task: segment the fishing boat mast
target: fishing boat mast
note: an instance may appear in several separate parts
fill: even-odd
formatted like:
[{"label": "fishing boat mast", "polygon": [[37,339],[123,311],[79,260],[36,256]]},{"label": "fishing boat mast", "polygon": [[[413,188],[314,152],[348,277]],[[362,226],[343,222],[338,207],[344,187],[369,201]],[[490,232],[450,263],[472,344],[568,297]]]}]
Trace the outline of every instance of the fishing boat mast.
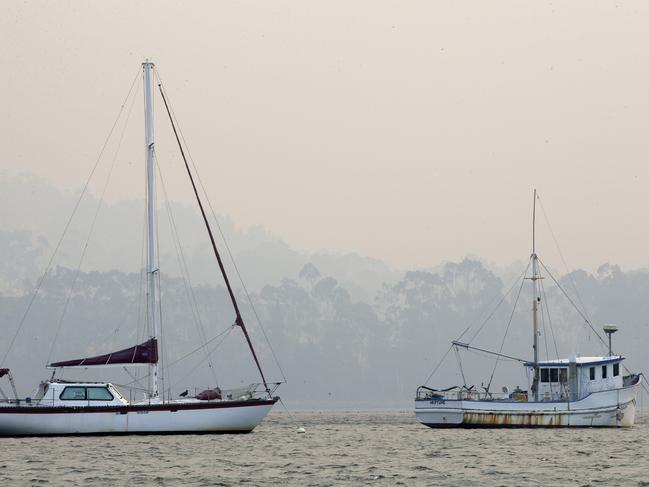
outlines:
[{"label": "fishing boat mast", "polygon": [[539,329],[538,328],[538,309],[541,299],[539,293],[539,288],[537,281],[541,278],[538,274],[538,258],[535,249],[535,237],[536,195],[536,189],[534,189],[533,202],[532,235],[532,250],[531,259],[533,296],[532,309],[533,341],[533,373],[532,392],[534,396],[534,401],[538,403],[539,373],[538,344]]},{"label": "fishing boat mast", "polygon": [[[158,286],[156,275],[159,271],[157,263],[157,239],[154,176],[154,141],[152,87],[152,78],[154,63],[147,60],[142,64],[144,75],[145,134],[146,165],[147,181],[147,255],[147,313],[150,339],[157,340],[158,330],[157,298],[158,292]],[[158,387],[158,361],[150,364],[150,398],[157,398],[159,394]]]}]

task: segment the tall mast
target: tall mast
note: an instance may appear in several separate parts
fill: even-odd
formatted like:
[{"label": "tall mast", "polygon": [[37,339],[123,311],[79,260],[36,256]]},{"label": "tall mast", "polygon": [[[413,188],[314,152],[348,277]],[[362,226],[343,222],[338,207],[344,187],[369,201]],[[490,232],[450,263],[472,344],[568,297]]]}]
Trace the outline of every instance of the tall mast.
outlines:
[{"label": "tall mast", "polygon": [[539,371],[538,348],[538,338],[539,334],[538,323],[538,306],[540,302],[539,290],[537,282],[540,278],[538,274],[537,256],[535,250],[535,213],[537,194],[534,188],[534,193],[532,227],[532,250],[531,259],[533,292],[532,313],[533,337],[533,352],[534,356],[533,369],[533,376],[532,391],[534,395],[534,400],[538,403]]},{"label": "tall mast", "polygon": [[[154,177],[154,141],[152,87],[152,72],[154,64],[147,60],[142,64],[144,76],[145,133],[146,166],[147,180],[147,264],[147,307],[150,338],[157,339],[158,331],[157,297],[158,291],[156,276],[159,270],[157,263],[157,240],[155,194]],[[158,366],[157,362],[150,365],[150,393],[152,398],[158,397]]]}]

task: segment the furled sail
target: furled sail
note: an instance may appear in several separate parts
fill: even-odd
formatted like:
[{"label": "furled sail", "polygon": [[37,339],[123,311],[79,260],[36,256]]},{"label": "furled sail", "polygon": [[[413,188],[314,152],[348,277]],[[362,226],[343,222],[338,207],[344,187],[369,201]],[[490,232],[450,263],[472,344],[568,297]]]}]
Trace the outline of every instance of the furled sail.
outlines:
[{"label": "furled sail", "polygon": [[150,364],[157,363],[158,359],[158,354],[157,341],[154,337],[149,340],[136,346],[103,355],[59,362],[51,363],[48,367],[77,367],[96,366],[117,365],[140,364]]}]

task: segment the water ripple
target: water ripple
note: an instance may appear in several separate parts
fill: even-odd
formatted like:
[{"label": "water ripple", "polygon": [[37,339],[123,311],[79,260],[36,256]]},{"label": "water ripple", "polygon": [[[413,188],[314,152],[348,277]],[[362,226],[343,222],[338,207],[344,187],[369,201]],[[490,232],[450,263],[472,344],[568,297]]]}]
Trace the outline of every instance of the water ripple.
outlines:
[{"label": "water ripple", "polygon": [[649,477],[643,461],[649,454],[649,416],[642,416],[638,425],[630,429],[518,430],[432,430],[419,425],[411,412],[352,412],[293,413],[299,423],[307,429],[307,434],[298,434],[286,414],[274,413],[250,435],[213,435],[37,438],[0,439],[0,485],[121,485],[138,486],[161,485],[231,486],[238,485],[265,486],[413,486],[566,486],[631,485],[649,487]]}]

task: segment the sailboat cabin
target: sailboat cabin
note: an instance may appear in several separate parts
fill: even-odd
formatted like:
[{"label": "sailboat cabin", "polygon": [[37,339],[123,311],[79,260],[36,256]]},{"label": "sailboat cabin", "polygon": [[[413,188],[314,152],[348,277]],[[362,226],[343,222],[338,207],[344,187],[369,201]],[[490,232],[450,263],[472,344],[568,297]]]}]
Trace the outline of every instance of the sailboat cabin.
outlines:
[{"label": "sailboat cabin", "polygon": [[[567,400],[574,401],[584,397],[591,393],[596,392],[622,388],[624,382],[621,368],[622,356],[609,356],[607,357],[578,357],[571,360],[565,359],[542,361],[538,362],[539,370],[539,399],[543,401],[563,401]],[[528,369],[530,381],[530,391],[534,365],[532,361],[524,363]]]}]

